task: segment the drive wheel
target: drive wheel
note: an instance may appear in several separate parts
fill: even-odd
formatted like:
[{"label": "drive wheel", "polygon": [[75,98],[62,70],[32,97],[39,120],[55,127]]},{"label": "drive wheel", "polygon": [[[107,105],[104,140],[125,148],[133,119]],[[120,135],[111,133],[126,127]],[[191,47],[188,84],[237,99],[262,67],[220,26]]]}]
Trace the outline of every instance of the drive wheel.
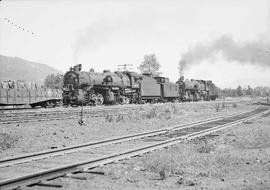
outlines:
[{"label": "drive wheel", "polygon": [[123,104],[129,104],[130,103],[130,99],[126,97],[123,99]]},{"label": "drive wheel", "polygon": [[102,105],[104,101],[104,98],[102,94],[97,94],[97,105]]},{"label": "drive wheel", "polygon": [[97,95],[96,94],[92,94],[91,97],[92,102],[93,100],[94,105],[96,105],[98,101],[97,99]]}]

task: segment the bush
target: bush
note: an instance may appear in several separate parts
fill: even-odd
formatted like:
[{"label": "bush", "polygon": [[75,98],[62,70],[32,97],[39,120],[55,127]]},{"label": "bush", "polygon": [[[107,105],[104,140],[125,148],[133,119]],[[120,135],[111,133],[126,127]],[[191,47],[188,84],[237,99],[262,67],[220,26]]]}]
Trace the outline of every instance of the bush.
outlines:
[{"label": "bush", "polygon": [[145,161],[144,165],[151,171],[159,174],[161,180],[166,179],[166,176],[171,173],[176,169],[176,159],[175,159],[173,154],[168,151],[168,152],[162,154],[158,154]]},{"label": "bush", "polygon": [[158,109],[159,108],[155,107],[151,109],[150,112],[149,111],[146,115],[146,118],[150,119],[154,118],[159,117],[160,114]]}]

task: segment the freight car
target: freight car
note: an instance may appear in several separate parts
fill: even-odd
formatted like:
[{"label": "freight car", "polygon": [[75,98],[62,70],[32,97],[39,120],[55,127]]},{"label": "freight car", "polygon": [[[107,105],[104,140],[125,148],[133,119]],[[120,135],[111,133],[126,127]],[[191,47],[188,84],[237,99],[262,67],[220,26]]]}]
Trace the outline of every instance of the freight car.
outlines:
[{"label": "freight car", "polygon": [[111,72],[106,70],[102,73],[97,73],[92,70],[88,72],[81,71],[82,67],[81,65],[77,65],[69,69],[71,70],[64,75],[63,88],[63,103],[66,105],[95,105],[121,103],[133,103],[156,102],[165,102],[169,101],[173,102],[178,101],[193,101],[215,99],[214,93],[210,93],[210,89],[214,88],[213,82],[208,81],[198,80],[184,81],[182,77],[177,83],[171,83],[168,78],[164,77],[154,76],[150,74],[138,74],[134,72],[125,71],[123,72]]},{"label": "freight car", "polygon": [[37,84],[32,82],[14,81],[8,80],[10,81],[4,81],[0,83],[0,105],[1,107],[6,106],[14,106],[29,105],[32,107],[40,106],[42,107],[53,106],[57,105],[61,102],[62,96],[61,90],[59,89],[51,89],[43,88],[38,85]]}]

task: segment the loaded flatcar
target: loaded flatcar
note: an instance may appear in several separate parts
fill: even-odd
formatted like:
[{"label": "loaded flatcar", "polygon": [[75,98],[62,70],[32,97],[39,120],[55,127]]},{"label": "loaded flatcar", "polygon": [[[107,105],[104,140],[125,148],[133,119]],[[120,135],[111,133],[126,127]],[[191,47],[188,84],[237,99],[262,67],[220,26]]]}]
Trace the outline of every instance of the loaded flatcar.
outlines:
[{"label": "loaded flatcar", "polygon": [[32,107],[40,106],[42,107],[53,106],[58,105],[61,101],[62,97],[61,96],[61,90],[59,89],[53,89],[43,88],[36,84],[37,83],[30,82],[14,81],[8,80],[10,81],[5,81],[1,82],[0,87],[0,106],[14,106],[29,105]]}]

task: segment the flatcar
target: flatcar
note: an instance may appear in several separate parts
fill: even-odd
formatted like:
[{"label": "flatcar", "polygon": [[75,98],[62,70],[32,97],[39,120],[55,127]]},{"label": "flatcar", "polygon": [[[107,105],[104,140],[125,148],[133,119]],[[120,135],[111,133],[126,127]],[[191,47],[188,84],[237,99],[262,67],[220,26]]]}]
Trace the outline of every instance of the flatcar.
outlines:
[{"label": "flatcar", "polygon": [[43,88],[37,84],[32,82],[14,81],[8,80],[10,81],[2,81],[0,84],[0,105],[1,107],[8,106],[16,106],[29,105],[32,107],[40,106],[43,107],[54,106],[60,104],[62,98],[62,94],[60,89],[55,89]]}]

